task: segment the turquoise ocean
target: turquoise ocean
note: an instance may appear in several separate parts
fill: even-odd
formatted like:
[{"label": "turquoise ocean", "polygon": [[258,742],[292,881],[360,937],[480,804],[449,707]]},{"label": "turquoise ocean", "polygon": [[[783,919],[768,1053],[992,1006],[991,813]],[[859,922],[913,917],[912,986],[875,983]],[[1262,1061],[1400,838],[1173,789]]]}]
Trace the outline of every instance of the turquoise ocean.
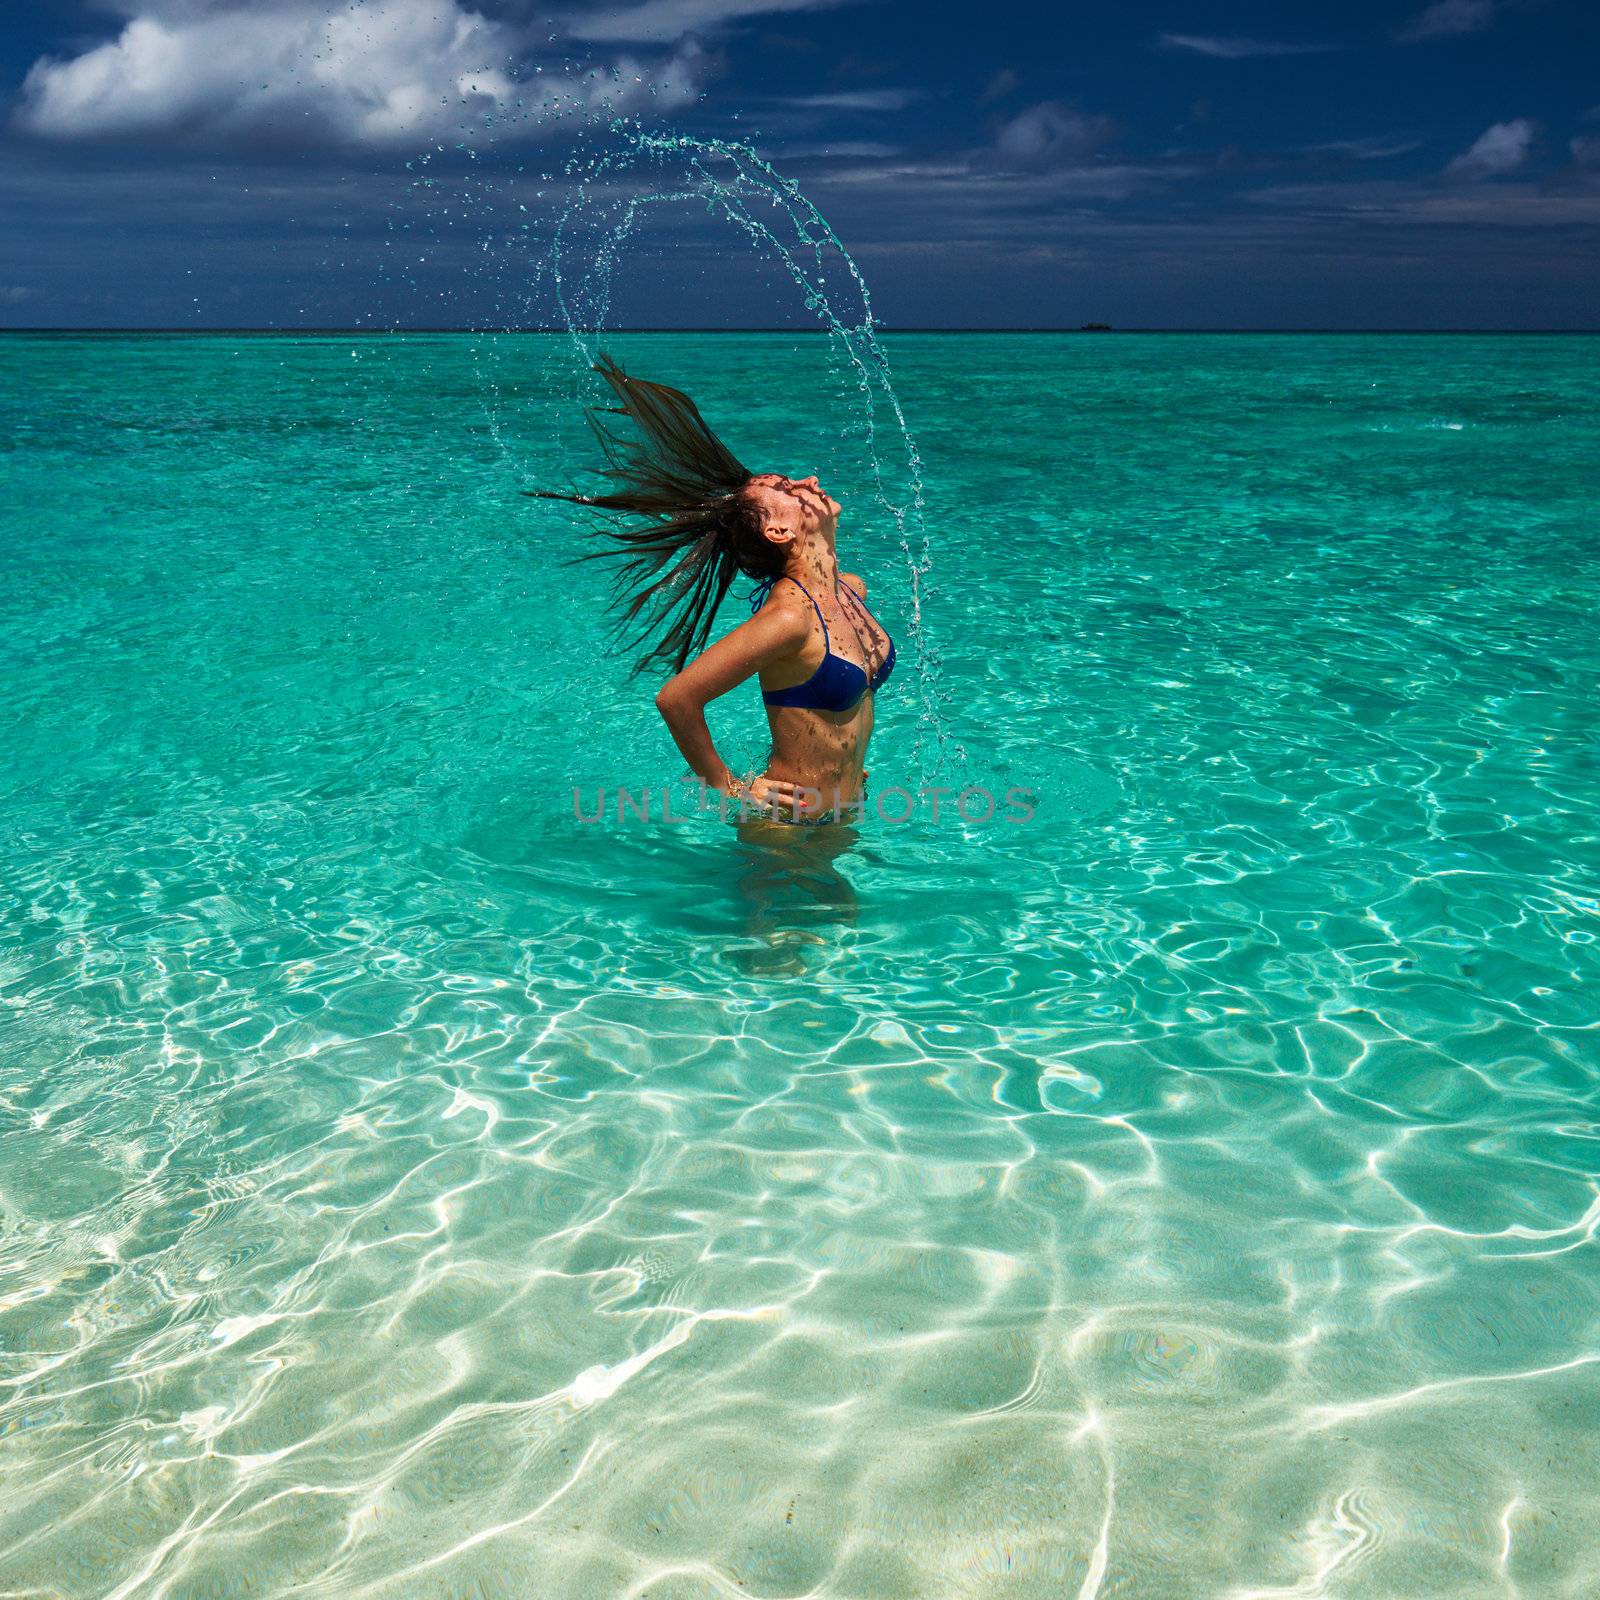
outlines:
[{"label": "turquoise ocean", "polygon": [[[892,335],[881,339],[921,463],[921,515],[899,433],[865,425],[848,363],[823,335],[620,335],[606,344],[634,373],[684,387],[754,469],[818,473],[845,505],[840,546],[900,646],[870,761],[874,794],[904,789],[913,817],[762,844],[699,812],[641,678],[612,636],[584,514],[518,492],[586,483],[584,348],[567,336],[6,336],[0,376],[0,1594],[24,1596],[819,1597],[854,1600],[1592,1596],[1600,1555],[1600,1041],[1597,1037],[1600,344],[1578,337]],[[764,724],[751,686],[712,708],[713,729],[738,768],[759,767]],[[1027,820],[980,798],[1031,792]]]}]

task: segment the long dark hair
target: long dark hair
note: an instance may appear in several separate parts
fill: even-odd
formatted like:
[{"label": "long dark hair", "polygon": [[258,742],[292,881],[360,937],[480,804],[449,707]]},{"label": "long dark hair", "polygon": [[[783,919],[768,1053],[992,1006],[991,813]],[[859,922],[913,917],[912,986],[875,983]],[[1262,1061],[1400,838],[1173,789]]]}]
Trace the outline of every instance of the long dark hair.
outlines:
[{"label": "long dark hair", "polygon": [[625,527],[603,527],[596,531],[619,547],[587,552],[577,559],[610,559],[619,563],[613,584],[623,632],[646,611],[638,642],[644,642],[666,622],[666,630],[633,667],[635,674],[658,662],[677,672],[705,646],[717,609],[738,572],[761,580],[782,573],[783,553],[765,539],[757,508],[741,493],[753,476],[707,426],[691,398],[677,389],[627,376],[618,364],[602,353],[594,367],[622,403],[603,414],[629,418],[639,437],[620,434],[593,409],[587,415],[607,461],[602,473],[619,487],[598,495],[529,490],[532,497],[561,500],[647,519]]}]

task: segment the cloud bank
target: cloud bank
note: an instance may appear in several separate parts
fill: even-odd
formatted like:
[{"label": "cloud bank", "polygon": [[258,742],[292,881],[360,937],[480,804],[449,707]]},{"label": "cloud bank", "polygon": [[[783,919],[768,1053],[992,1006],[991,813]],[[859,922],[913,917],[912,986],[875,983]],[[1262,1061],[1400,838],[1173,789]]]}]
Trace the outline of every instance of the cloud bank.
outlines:
[{"label": "cloud bank", "polygon": [[310,4],[263,5],[233,4],[173,7],[149,6],[130,17],[118,38],[67,59],[44,58],[34,64],[23,83],[14,120],[26,132],[58,140],[126,139],[255,147],[384,147],[480,129],[487,118],[499,120],[502,137],[537,137],[544,120],[583,110],[627,111],[649,104],[666,109],[697,97],[712,59],[691,40],[666,61],[645,63],[628,56],[581,75],[542,72],[526,57],[524,37],[514,28],[447,0],[375,0],[332,13]]}]

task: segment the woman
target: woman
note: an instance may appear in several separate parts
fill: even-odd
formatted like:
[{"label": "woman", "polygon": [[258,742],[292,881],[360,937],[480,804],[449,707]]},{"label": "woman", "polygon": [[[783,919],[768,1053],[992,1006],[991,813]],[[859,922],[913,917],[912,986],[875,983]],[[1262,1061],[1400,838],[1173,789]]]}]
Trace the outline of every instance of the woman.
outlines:
[{"label": "woman", "polygon": [[[865,798],[865,757],[873,725],[873,700],[894,667],[894,644],[866,607],[864,582],[837,566],[836,535],[840,507],[812,477],[794,480],[775,473],[751,474],[713,434],[688,396],[669,387],[633,379],[603,354],[595,369],[608,382],[638,434],[627,438],[591,414],[615,490],[599,495],[528,492],[646,519],[603,532],[622,549],[591,553],[622,560],[616,587],[624,605],[623,626],[645,614],[644,637],[663,631],[633,670],[661,662],[674,672],[655,700],[684,759],[709,788],[775,820],[812,824],[842,822],[860,814]],[[706,705],[758,674],[773,741],[765,772],[737,779],[716,749],[705,718]],[[740,572],[756,580],[749,619],[707,647],[717,607]]]}]

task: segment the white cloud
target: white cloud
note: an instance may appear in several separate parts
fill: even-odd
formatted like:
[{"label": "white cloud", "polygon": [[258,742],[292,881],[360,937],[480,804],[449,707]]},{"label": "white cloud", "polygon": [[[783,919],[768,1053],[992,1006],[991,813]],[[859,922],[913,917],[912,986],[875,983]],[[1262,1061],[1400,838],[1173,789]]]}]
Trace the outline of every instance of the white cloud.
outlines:
[{"label": "white cloud", "polygon": [[1005,124],[996,136],[994,149],[1001,158],[1014,164],[1033,167],[1058,166],[1086,160],[1110,139],[1116,128],[1112,119],[1101,115],[1081,113],[1057,100],[1036,103]]},{"label": "white cloud", "polygon": [[1399,34],[1401,41],[1410,42],[1467,34],[1485,29],[1493,21],[1497,8],[1496,0],[1436,0]]},{"label": "white cloud", "polygon": [[909,159],[861,165],[844,164],[818,171],[808,180],[825,187],[830,199],[869,196],[873,229],[893,213],[912,225],[930,249],[954,246],[950,237],[937,247],[926,235],[929,212],[961,216],[963,241],[970,242],[991,226],[1012,235],[1045,231],[1060,226],[1069,215],[1091,217],[1094,203],[1119,200],[1201,176],[1197,168],[1175,164],[1119,164],[1098,160],[1087,164],[1032,168],[996,163],[992,148],[968,152],[944,161]]},{"label": "white cloud", "polygon": [[1260,57],[1274,57],[1327,52],[1336,47],[1317,43],[1300,44],[1236,37],[1196,36],[1162,33],[1158,41],[1167,48],[1184,50],[1219,59],[1242,59]]},{"label": "white cloud", "polygon": [[575,37],[595,41],[670,42],[691,34],[713,34],[730,24],[754,17],[833,8],[856,0],[638,0],[635,4],[602,7],[565,16],[563,26]]},{"label": "white cloud", "polygon": [[923,97],[921,90],[886,88],[882,89],[823,93],[787,98],[784,103],[795,106],[850,111],[895,111],[904,109]]},{"label": "white cloud", "polygon": [[372,0],[331,14],[310,3],[172,6],[169,2],[133,14],[118,38],[69,59],[44,58],[34,64],[23,84],[15,120],[26,131],[60,140],[126,137],[214,144],[383,146],[476,130],[492,118],[502,137],[537,137],[545,118],[586,109],[668,108],[696,97],[710,59],[691,43],[666,63],[647,66],[628,57],[582,75],[534,72],[515,29],[447,0]]},{"label": "white cloud", "polygon": [[1492,125],[1465,151],[1452,160],[1445,169],[1446,178],[1474,181],[1510,173],[1523,165],[1530,154],[1538,127],[1531,119],[1519,118]]},{"label": "white cloud", "polygon": [[1319,143],[1302,147],[1308,152],[1347,156],[1356,160],[1381,160],[1408,153],[1421,147],[1422,141],[1415,138],[1395,136],[1368,136]]},{"label": "white cloud", "polygon": [[0,304],[19,305],[32,297],[33,291],[26,286],[0,286]]}]

